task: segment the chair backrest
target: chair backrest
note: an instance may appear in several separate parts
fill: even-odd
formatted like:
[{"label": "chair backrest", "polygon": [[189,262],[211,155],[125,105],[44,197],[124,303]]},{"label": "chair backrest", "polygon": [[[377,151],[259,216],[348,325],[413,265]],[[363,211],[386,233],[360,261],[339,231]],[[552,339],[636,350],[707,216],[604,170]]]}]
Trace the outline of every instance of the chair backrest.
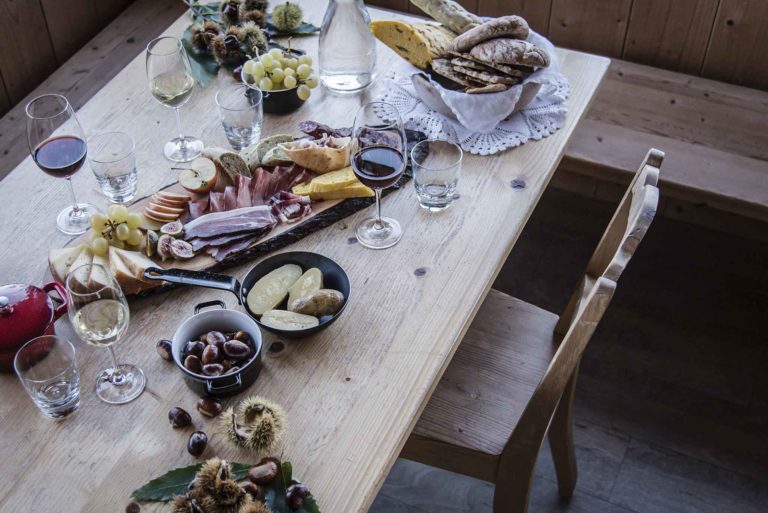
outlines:
[{"label": "chair backrest", "polygon": [[646,232],[655,214],[658,205],[659,195],[656,185],[660,166],[665,155],[658,150],[652,149],[635,175],[597,247],[588,265],[580,286],[575,291],[556,331],[563,336],[559,346],[551,362],[519,420],[507,444],[505,455],[510,458],[535,458],[555,412],[590,340],[613,296],[618,279]]}]

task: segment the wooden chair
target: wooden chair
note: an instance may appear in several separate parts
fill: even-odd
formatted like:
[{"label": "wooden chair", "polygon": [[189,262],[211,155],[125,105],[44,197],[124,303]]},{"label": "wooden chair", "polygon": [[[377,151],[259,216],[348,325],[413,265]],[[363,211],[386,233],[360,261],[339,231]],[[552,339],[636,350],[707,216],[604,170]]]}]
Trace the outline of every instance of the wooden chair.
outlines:
[{"label": "wooden chair", "polygon": [[562,317],[495,290],[489,293],[403,449],[402,457],[495,483],[493,511],[497,513],[527,512],[530,487],[537,458],[544,436],[548,434],[561,497],[571,497],[577,477],[572,431],[572,410],[576,378],[581,357],[614,292],[617,281],[650,225],[658,204],[657,174],[665,156],[660,150],[651,149],[635,175],[588,264],[586,271]]}]

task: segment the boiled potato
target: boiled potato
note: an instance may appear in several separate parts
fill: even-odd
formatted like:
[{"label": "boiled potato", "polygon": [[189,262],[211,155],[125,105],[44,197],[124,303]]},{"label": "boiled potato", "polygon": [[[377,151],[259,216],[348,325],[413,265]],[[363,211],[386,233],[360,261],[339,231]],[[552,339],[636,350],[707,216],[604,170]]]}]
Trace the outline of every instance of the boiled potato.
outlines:
[{"label": "boiled potato", "polygon": [[297,299],[308,295],[313,292],[317,291],[323,287],[323,276],[321,271],[316,268],[311,268],[304,273],[290,288],[289,291],[288,304],[290,304]]},{"label": "boiled potato", "polygon": [[297,313],[314,316],[333,315],[339,311],[344,301],[344,296],[341,292],[330,289],[321,289],[299,298],[289,303],[289,310]]},{"label": "boiled potato", "polygon": [[262,324],[276,329],[287,330],[300,330],[314,327],[318,325],[319,321],[316,317],[283,310],[268,310],[262,315],[261,320]]},{"label": "boiled potato", "polygon": [[261,315],[279,305],[286,298],[289,288],[302,276],[302,271],[300,266],[293,264],[287,264],[267,274],[255,283],[248,293],[246,300],[249,310],[255,315]]}]

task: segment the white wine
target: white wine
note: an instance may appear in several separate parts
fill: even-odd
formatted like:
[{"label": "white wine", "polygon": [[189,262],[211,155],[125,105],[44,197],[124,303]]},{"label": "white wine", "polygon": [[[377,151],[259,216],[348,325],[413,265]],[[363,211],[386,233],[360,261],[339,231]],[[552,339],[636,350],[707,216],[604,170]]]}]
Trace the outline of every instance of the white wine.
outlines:
[{"label": "white wine", "polygon": [[108,347],[117,341],[127,329],[129,321],[129,312],[127,306],[122,302],[111,299],[105,299],[88,303],[73,316],[72,321],[76,333],[89,344],[98,347]]},{"label": "white wine", "polygon": [[193,77],[185,73],[181,74],[174,72],[165,72],[153,78],[150,85],[151,91],[154,97],[160,102],[167,106],[175,108],[181,106],[188,100],[191,95],[194,83]]}]

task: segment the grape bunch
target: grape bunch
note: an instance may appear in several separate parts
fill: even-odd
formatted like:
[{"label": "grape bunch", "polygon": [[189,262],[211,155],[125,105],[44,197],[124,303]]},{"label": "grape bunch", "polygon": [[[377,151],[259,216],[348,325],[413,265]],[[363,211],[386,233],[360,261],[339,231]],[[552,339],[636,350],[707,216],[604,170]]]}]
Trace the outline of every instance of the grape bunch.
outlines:
[{"label": "grape bunch", "polygon": [[263,91],[287,90],[297,88],[296,94],[302,100],[307,100],[311,94],[310,90],[316,88],[318,84],[318,79],[313,73],[311,56],[302,55],[297,58],[292,54],[275,48],[255,59],[247,60],[243,66],[244,77],[250,84],[255,84]]},{"label": "grape bunch", "polygon": [[143,234],[139,228],[142,222],[141,214],[135,213],[129,213],[126,207],[122,205],[113,205],[108,208],[107,216],[97,213],[91,216],[90,221],[93,232],[90,245],[94,253],[103,256],[107,254],[110,245],[123,249],[127,246],[139,246],[143,240]]}]

